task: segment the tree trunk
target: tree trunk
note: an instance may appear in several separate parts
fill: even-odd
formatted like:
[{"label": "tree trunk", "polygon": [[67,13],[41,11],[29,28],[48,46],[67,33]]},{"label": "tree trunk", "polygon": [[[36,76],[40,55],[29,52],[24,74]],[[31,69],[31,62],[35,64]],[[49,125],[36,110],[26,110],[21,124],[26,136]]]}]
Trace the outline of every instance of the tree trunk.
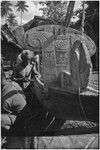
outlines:
[{"label": "tree trunk", "polygon": [[22,24],[22,10],[21,12],[21,26]]},{"label": "tree trunk", "polygon": [[4,18],[5,24],[7,24],[7,16],[6,14]]}]

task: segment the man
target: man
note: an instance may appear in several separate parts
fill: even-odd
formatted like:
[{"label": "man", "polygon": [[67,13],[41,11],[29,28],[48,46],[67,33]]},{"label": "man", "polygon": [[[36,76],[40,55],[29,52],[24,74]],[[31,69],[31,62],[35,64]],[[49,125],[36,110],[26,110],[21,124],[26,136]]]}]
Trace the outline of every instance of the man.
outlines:
[{"label": "man", "polygon": [[[9,81],[6,79],[5,74],[3,71],[3,69],[1,66],[1,113],[4,114],[5,114],[3,118],[2,116],[2,122],[4,118],[6,118],[6,114],[7,115],[12,123],[14,123],[15,119],[16,121],[16,115],[17,117],[26,105],[26,99],[23,92],[21,87],[15,82]],[[3,128],[4,126],[4,122],[1,123],[3,123]],[[9,129],[10,127],[10,123],[8,128]],[[11,114],[11,118],[10,116]]]},{"label": "man", "polygon": [[[12,80],[16,81],[22,88],[25,94],[28,106],[29,106],[33,113],[34,114],[38,111],[39,105],[39,103],[35,93],[33,89],[32,91],[31,88],[35,89],[34,88],[34,77],[37,76],[38,76],[39,79],[40,75],[36,69],[35,64],[35,57],[32,52],[31,52],[28,50],[24,50],[20,55],[20,57],[18,55],[17,63],[13,72],[12,76]],[[18,61],[19,59],[20,58],[21,58],[20,61]]]},{"label": "man", "polygon": [[21,64],[22,60],[23,62],[23,58],[26,54],[28,56],[26,57],[30,59],[33,58],[33,52],[29,50],[23,50],[23,52],[19,54],[16,61],[17,65],[20,64]]},{"label": "man", "polygon": [[11,114],[13,113],[14,115],[18,115],[25,106],[26,104],[26,99],[23,92],[21,87],[15,82],[9,81],[7,80],[3,71],[3,68],[1,71],[1,101],[2,113],[7,113]]},{"label": "man", "polygon": [[35,57],[33,57],[33,53],[32,52],[28,50],[24,50],[18,57],[17,59],[17,63],[14,70],[12,75],[12,79],[18,83],[19,83],[19,84],[23,89],[24,90],[29,86],[30,82],[30,81],[33,77],[33,76],[37,75],[40,76],[36,69],[35,64]]},{"label": "man", "polygon": [[[25,112],[24,110],[24,115],[22,115],[22,111],[25,109],[26,105],[26,99],[23,92],[21,87],[15,82],[10,81],[6,80],[5,74],[4,74],[2,66],[1,68],[1,114],[2,112],[1,119],[1,127],[2,137],[5,136],[3,137],[7,136],[7,141],[11,141],[6,143],[8,144],[5,144],[9,147],[7,148],[16,148],[16,145],[16,144],[19,145],[17,148],[21,148],[20,146],[23,145],[24,145],[24,139],[16,135],[24,135],[24,122],[26,118],[24,117],[26,116],[25,114],[26,112],[29,113],[27,108]],[[15,137],[11,137],[14,136],[15,134]]]}]

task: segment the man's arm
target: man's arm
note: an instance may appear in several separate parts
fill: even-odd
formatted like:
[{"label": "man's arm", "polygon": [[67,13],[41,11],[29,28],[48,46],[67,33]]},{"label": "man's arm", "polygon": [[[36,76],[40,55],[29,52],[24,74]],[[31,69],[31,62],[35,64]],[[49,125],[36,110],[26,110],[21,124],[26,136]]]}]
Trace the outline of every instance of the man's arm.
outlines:
[{"label": "man's arm", "polygon": [[35,65],[34,64],[33,71],[34,75],[35,75],[39,78],[41,78],[41,76],[37,70]]},{"label": "man's arm", "polygon": [[12,77],[11,77],[13,81],[18,81],[27,82],[27,79],[24,77],[20,75],[20,72],[22,68],[19,64],[17,65],[16,66],[14,70],[13,69]]},{"label": "man's arm", "polygon": [[13,81],[18,81],[27,82],[27,78],[23,77],[24,78],[17,78],[13,77]]}]

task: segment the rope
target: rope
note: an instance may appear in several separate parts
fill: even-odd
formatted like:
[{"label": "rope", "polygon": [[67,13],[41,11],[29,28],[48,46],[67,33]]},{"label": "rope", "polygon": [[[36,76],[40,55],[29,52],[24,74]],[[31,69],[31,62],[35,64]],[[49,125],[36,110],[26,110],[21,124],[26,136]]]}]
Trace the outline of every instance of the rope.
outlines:
[{"label": "rope", "polygon": [[55,117],[53,117],[53,118],[49,124],[46,128],[46,132],[48,129],[54,121],[55,119]]},{"label": "rope", "polygon": [[84,116],[85,120],[89,121],[87,117],[84,109],[82,103],[80,96],[80,86],[79,88],[79,101],[81,108],[82,111]]}]

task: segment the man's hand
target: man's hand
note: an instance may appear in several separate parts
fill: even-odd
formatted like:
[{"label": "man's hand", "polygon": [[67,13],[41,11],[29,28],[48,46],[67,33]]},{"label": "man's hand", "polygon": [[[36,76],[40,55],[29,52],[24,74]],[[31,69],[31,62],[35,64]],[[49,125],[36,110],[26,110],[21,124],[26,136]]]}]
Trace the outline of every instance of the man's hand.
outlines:
[{"label": "man's hand", "polygon": [[16,119],[16,115],[8,114],[2,114],[1,117],[1,127],[7,130],[9,130],[12,124],[14,124],[14,123]]},{"label": "man's hand", "polygon": [[9,130],[11,125],[11,121],[9,117],[7,116],[9,115],[3,114],[1,116],[1,127],[6,130]]},{"label": "man's hand", "polygon": [[7,141],[6,142],[6,137],[2,138],[4,137],[1,137],[1,146],[3,146]]}]

